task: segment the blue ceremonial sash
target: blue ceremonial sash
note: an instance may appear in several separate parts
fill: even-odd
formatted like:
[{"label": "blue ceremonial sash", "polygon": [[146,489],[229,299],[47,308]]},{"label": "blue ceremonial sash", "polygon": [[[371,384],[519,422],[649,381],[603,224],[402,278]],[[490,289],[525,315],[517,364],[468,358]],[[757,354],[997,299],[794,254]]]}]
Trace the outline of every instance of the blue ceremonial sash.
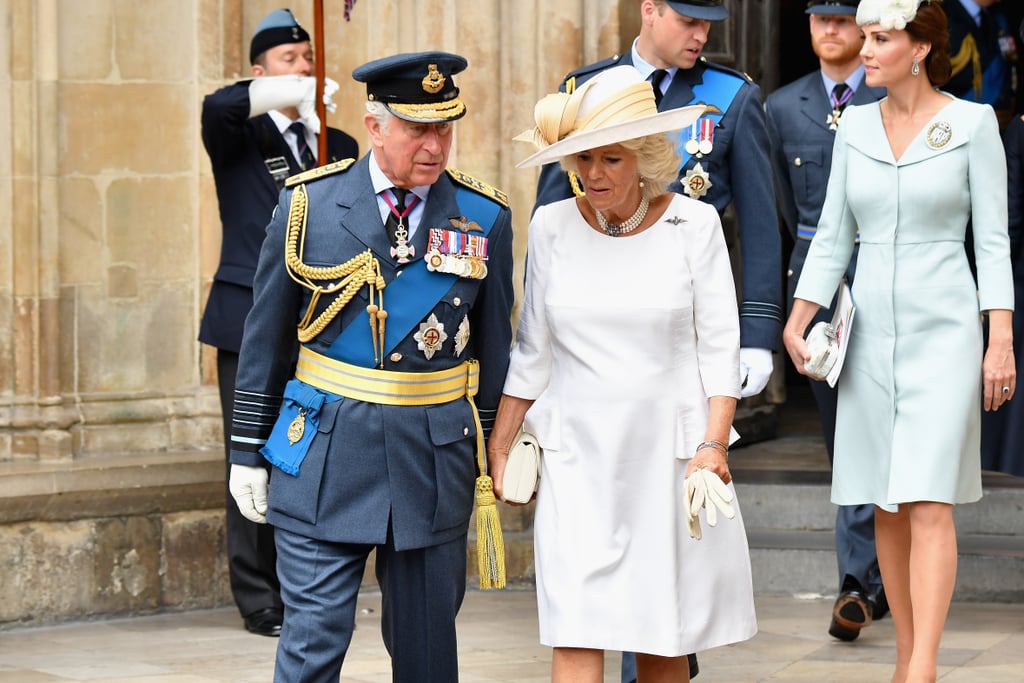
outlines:
[{"label": "blue ceremonial sash", "polygon": [[[716,128],[718,124],[728,110],[745,80],[735,75],[709,68],[704,71],[701,83],[693,87],[693,97],[688,104],[702,103],[715,106],[722,112],[705,114],[702,118],[709,118],[713,121]],[[677,151],[682,159],[680,170],[686,167],[692,155],[685,150],[685,143],[689,138],[690,128],[681,131],[669,133],[670,138],[675,139]],[[699,121],[695,124],[699,130]]]},{"label": "blue ceremonial sash", "polygon": [[[401,276],[394,279],[385,287],[385,309],[388,313],[385,326],[385,342],[381,357],[387,356],[427,315],[451,288],[458,276],[429,270],[423,257],[404,268]],[[371,368],[376,366],[368,314],[364,309],[340,334],[323,354],[350,364]],[[460,210],[468,221],[475,221],[483,230],[484,236],[488,235],[500,212],[500,205],[476,192],[461,187],[456,190],[456,200]],[[421,224],[419,229],[429,229]]]}]

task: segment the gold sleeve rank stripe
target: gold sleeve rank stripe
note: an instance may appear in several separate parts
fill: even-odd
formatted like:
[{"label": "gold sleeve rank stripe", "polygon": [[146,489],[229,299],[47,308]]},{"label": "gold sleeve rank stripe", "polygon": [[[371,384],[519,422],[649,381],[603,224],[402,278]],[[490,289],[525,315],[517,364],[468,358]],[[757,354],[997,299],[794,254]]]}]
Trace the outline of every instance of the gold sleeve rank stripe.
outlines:
[{"label": "gold sleeve rank stripe", "polygon": [[505,193],[490,185],[478,179],[468,175],[457,169],[448,166],[447,171],[451,178],[462,185],[474,190],[483,195],[492,199],[504,207],[509,207],[509,201],[508,197]]},{"label": "gold sleeve rank stripe", "polygon": [[352,158],[348,158],[322,166],[307,170],[291,176],[286,179],[285,183],[286,187],[292,187],[299,184],[315,180],[330,175],[347,170],[356,160]]}]

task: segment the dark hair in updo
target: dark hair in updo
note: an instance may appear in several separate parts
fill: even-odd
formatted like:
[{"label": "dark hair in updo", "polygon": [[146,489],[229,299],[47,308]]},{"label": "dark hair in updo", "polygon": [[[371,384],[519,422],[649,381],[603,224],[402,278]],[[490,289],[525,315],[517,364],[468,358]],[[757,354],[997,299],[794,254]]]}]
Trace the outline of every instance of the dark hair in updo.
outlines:
[{"label": "dark hair in updo", "polygon": [[948,82],[952,74],[947,17],[938,0],[925,0],[918,8],[915,18],[907,24],[905,29],[912,40],[931,44],[931,49],[923,65],[930,83],[934,86],[941,86]]}]

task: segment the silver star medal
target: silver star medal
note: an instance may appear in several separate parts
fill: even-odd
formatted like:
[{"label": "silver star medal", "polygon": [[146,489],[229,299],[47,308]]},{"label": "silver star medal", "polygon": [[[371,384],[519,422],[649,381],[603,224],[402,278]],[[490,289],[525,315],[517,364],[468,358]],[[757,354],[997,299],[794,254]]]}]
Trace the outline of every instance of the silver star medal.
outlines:
[{"label": "silver star medal", "polygon": [[699,199],[704,196],[713,184],[707,171],[703,169],[702,165],[698,162],[694,167],[687,172],[683,181],[684,192],[692,198]]},{"label": "silver star medal", "polygon": [[468,316],[465,316],[460,323],[455,336],[455,356],[457,357],[461,355],[468,344],[470,336],[470,325],[468,320]]},{"label": "silver star medal", "polygon": [[424,352],[425,357],[429,360],[448,337],[444,329],[444,324],[437,319],[436,315],[432,313],[426,321],[420,324],[418,332],[414,334],[414,339],[418,345],[418,349]]}]

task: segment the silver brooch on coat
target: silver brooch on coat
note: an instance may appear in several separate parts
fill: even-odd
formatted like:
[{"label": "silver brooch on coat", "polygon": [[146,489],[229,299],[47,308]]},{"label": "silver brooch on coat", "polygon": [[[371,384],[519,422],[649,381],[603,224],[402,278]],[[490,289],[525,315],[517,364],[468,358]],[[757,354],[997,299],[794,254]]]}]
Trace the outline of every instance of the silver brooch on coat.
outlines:
[{"label": "silver brooch on coat", "polygon": [[952,129],[950,124],[945,121],[938,121],[930,125],[926,133],[926,142],[929,147],[933,149],[938,149],[944,147],[950,140],[952,136]]}]

